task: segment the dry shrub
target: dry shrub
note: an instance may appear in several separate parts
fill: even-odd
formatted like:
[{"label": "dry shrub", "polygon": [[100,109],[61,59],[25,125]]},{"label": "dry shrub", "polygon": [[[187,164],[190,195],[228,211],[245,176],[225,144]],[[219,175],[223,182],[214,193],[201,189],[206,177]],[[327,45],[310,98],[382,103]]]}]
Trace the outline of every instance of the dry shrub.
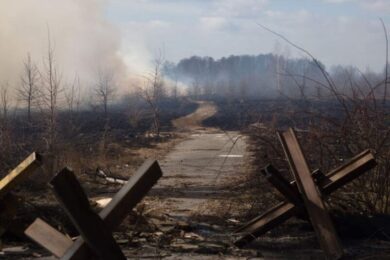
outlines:
[{"label": "dry shrub", "polygon": [[[377,167],[362,176],[346,187],[332,195],[333,199],[330,203],[340,209],[354,209],[360,213],[379,214],[390,214],[390,109],[388,97],[388,86],[389,80],[388,71],[389,59],[387,30],[384,22],[380,20],[384,30],[386,47],[386,60],[383,78],[373,77],[361,73],[358,69],[348,68],[333,74],[334,79],[325,68],[310,52],[294,43],[282,35],[260,24],[259,26],[280,38],[310,58],[317,68],[323,78],[311,78],[304,73],[300,75],[294,75],[288,71],[284,71],[280,74],[288,75],[295,84],[297,88],[295,97],[290,97],[280,93],[287,99],[283,107],[273,111],[264,111],[272,114],[275,120],[266,120],[260,123],[265,124],[265,128],[274,131],[282,127],[291,126],[298,130],[298,135],[310,166],[326,172],[339,165],[353,156],[365,149],[369,149],[373,152],[378,163]],[[263,166],[267,162],[283,169],[288,169],[274,134],[269,137],[269,130],[264,132],[264,127],[254,132],[254,139],[262,145]]]},{"label": "dry shrub", "polygon": [[[364,212],[372,214],[381,213],[390,214],[390,108],[384,99],[380,101],[374,94],[379,88],[386,85],[384,81],[373,88],[369,88],[365,92],[361,91],[357,94],[351,82],[351,89],[342,91],[334,85],[328,87],[328,96],[324,98],[313,98],[303,97],[274,102],[285,102],[285,107],[276,105],[263,113],[271,116],[272,120],[264,120],[253,126],[252,136],[259,148],[257,152],[259,163],[262,167],[269,163],[271,163],[286,173],[288,168],[281,147],[276,136],[276,131],[290,126],[296,129],[303,149],[309,163],[313,170],[318,168],[325,172],[329,171],[365,149],[371,149],[378,163],[377,167],[362,176],[340,191],[333,195],[332,205],[340,209],[354,209],[359,213]],[[290,174],[284,173],[290,178]]]}]

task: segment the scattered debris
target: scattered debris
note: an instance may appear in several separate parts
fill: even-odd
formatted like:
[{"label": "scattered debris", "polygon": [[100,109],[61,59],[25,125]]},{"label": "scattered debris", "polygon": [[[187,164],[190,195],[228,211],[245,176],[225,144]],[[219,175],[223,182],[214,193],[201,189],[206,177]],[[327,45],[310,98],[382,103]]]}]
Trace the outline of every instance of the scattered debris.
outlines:
[{"label": "scattered debris", "polygon": [[28,247],[20,246],[15,246],[17,247],[13,247],[3,248],[1,252],[1,253],[5,255],[18,254],[16,255],[28,253],[29,249]]},{"label": "scattered debris", "polygon": [[108,182],[111,183],[121,184],[125,184],[127,181],[123,179],[114,177],[107,176],[107,175],[102,169],[98,168],[96,170],[96,176],[100,177],[104,179]]}]

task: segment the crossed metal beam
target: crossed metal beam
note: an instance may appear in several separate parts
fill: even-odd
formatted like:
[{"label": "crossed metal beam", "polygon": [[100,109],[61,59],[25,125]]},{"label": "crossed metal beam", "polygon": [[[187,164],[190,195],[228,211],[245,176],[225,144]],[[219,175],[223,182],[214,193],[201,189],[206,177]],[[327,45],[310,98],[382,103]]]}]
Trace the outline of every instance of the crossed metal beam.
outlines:
[{"label": "crossed metal beam", "polygon": [[69,168],[65,168],[60,172],[51,180],[50,184],[57,198],[81,236],[73,242],[69,237],[58,231],[42,220],[38,218],[25,230],[25,234],[33,240],[45,248],[55,256],[62,259],[90,259],[94,257],[101,259],[126,259],[111,234],[112,230],[119,225],[128,214],[131,209],[137,205],[163,174],[157,161],[147,160],[119,191],[102,211],[98,214],[91,209],[87,196],[73,173]]},{"label": "crossed metal beam", "polygon": [[4,177],[0,181],[0,237],[7,230],[8,226],[12,223],[13,219],[16,214],[17,209],[20,204],[20,199],[16,195],[12,194],[12,189],[20,183],[27,179],[29,175],[36,171],[42,164],[42,156],[37,153],[33,152],[16,167]]},{"label": "crossed metal beam", "polygon": [[236,246],[242,247],[273,228],[279,225],[293,216],[305,217],[309,219],[312,224],[321,247],[329,259],[338,259],[342,257],[343,251],[332,222],[323,201],[323,196],[326,196],[359,176],[365,172],[375,167],[376,163],[374,157],[370,151],[366,150],[355,156],[348,162],[326,174],[319,171],[311,173],[294,131],[292,128],[278,135],[291,170],[296,180],[292,182],[288,182],[272,165],[269,165],[261,171],[270,183],[287,199],[266,212],[250,221],[235,231],[235,233],[242,236],[234,242]]}]

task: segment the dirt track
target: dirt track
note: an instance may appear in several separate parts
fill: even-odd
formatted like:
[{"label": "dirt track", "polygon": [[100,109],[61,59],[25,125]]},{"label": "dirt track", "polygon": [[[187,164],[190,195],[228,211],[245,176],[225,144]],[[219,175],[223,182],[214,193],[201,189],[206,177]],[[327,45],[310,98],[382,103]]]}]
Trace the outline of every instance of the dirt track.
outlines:
[{"label": "dirt track", "polygon": [[177,119],[172,122],[173,126],[178,130],[185,131],[195,131],[200,128],[202,128],[202,121],[212,116],[217,112],[217,107],[216,109],[215,105],[210,102],[202,101],[198,101],[199,106],[197,110],[193,113],[183,117]]}]

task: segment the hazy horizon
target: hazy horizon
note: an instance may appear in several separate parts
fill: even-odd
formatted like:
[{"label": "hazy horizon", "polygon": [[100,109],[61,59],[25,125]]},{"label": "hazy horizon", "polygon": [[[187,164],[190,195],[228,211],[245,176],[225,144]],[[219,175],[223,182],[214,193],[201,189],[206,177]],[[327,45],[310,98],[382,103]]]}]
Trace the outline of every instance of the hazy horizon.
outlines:
[{"label": "hazy horizon", "polygon": [[151,67],[152,61],[158,52],[162,51],[166,60],[175,62],[193,56],[209,56],[216,59],[240,54],[253,55],[273,53],[295,58],[305,57],[304,55],[274,35],[261,28],[257,23],[262,24],[282,34],[309,51],[329,68],[334,65],[353,65],[364,71],[368,68],[376,72],[383,71],[385,60],[385,46],[384,33],[379,18],[382,18],[387,26],[390,22],[390,1],[380,0],[332,0],[300,1],[300,5],[294,1],[244,0],[240,1],[226,0],[197,1],[193,0],[184,1],[172,0],[163,1],[149,0],[122,1],[118,0],[71,0],[67,1],[51,0],[29,0],[19,1],[5,0],[0,3],[0,83],[9,82],[11,86],[17,85],[27,53],[31,53],[32,58],[41,68],[47,49],[48,28],[55,51],[56,62],[65,82],[69,82],[78,74],[85,85],[93,85],[97,72],[103,69],[115,72],[116,79],[123,88],[128,88],[133,80],[145,74]]}]

